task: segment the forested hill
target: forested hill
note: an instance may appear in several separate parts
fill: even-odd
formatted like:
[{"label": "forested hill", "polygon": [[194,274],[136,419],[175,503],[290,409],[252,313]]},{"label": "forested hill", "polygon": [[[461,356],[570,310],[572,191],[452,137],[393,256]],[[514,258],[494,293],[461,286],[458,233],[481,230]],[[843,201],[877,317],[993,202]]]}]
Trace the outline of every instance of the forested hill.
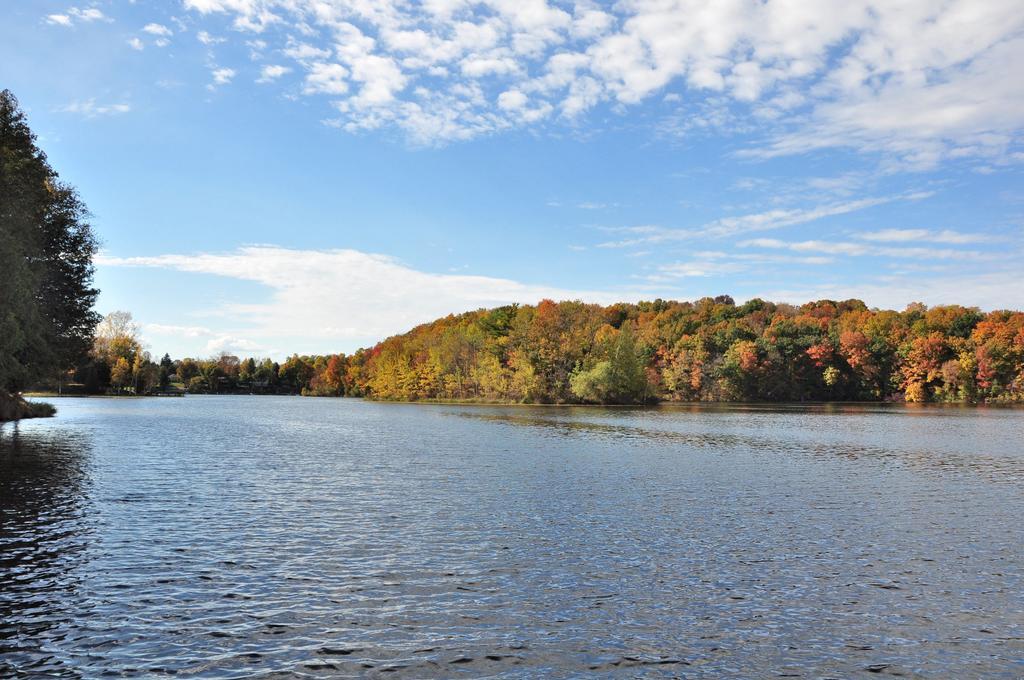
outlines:
[{"label": "forested hill", "polygon": [[384,341],[349,366],[348,389],[385,399],[473,399],[516,402],[585,402],[634,403],[655,400],[718,401],[882,400],[933,401],[1024,401],[1024,313],[1001,310],[985,314],[972,307],[912,305],[902,312],[869,309],[859,300],[811,302],[798,307],[755,299],[738,306],[727,295],[693,302],[657,301],[607,306],[546,300],[535,306],[508,306],[443,318]]}]

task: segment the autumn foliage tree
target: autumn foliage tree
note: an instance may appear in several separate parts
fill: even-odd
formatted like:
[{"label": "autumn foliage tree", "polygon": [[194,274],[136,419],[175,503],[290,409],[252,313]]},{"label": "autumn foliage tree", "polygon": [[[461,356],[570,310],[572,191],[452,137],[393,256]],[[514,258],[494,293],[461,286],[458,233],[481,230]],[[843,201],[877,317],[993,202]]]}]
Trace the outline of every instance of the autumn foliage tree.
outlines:
[{"label": "autumn foliage tree", "polygon": [[[986,313],[956,305],[930,308],[915,303],[902,312],[869,309],[861,300],[820,300],[797,307],[755,299],[738,306],[728,295],[689,302],[656,301],[606,306],[545,300],[535,306],[515,305],[444,317],[345,358],[346,392],[384,399],[570,403],[574,402],[633,403],[652,400],[706,401],[895,400],[920,401],[1024,401],[1024,314],[1005,311]],[[315,393],[334,379],[318,368],[310,384]]]},{"label": "autumn foliage tree", "polygon": [[798,307],[755,299],[739,305],[726,295],[687,302],[658,300],[606,306],[545,300],[536,305],[510,305],[443,317],[349,355],[292,355],[279,366],[270,359],[225,355],[172,362],[175,378],[194,392],[360,396],[386,400],[442,400],[517,403],[644,403],[654,401],[749,401],[872,400],[1024,402],[1024,313],[1007,311],[984,312],[959,306],[926,307],[915,303],[902,312],[870,309],[860,300],[818,300]]}]

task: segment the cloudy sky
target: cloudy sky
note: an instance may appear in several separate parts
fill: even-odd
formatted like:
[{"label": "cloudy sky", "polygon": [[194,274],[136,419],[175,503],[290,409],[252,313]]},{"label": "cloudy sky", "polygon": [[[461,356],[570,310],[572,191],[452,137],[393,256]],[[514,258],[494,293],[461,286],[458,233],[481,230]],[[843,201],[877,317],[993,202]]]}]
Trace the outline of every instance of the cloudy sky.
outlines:
[{"label": "cloudy sky", "polygon": [[787,301],[858,297],[876,306],[901,308],[911,301],[1024,308],[1024,143],[1024,16],[1018,0],[843,2],[630,0],[612,3],[530,0],[170,0],[161,3],[103,0],[96,2],[5,2],[0,23],[0,86],[14,90],[55,167],[82,192],[104,244],[98,267],[101,312],[124,308],[136,315],[152,353],[205,356],[221,350],[260,355],[348,351],[445,313],[545,297],[611,301],[723,294]]}]

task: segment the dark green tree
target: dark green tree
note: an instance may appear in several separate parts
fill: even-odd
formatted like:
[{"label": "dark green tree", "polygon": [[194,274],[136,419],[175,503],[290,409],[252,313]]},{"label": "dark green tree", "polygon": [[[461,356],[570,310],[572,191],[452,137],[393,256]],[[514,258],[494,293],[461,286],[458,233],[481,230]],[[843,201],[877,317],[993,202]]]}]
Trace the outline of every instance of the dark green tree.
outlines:
[{"label": "dark green tree", "polygon": [[158,374],[158,385],[161,390],[167,389],[170,381],[169,379],[174,369],[174,363],[167,352],[160,361],[157,376]]},{"label": "dark green tree", "polygon": [[0,390],[13,393],[42,378],[50,378],[71,368],[88,350],[98,317],[92,308],[98,291],[92,286],[93,270],[92,258],[98,248],[85,207],[73,187],[61,182],[37,143],[16,98],[9,90],[0,91]]}]

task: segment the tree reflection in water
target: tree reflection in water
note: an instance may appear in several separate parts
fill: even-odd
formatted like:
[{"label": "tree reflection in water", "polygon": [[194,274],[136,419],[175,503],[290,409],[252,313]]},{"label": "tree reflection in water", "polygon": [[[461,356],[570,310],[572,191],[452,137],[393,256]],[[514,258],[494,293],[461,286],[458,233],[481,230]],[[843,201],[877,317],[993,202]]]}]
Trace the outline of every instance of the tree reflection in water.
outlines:
[{"label": "tree reflection in water", "polygon": [[26,431],[15,424],[0,425],[0,677],[29,673],[78,675],[66,666],[67,654],[62,651],[73,622],[82,620],[77,594],[87,561],[88,546],[92,532],[88,474],[91,446],[89,437],[79,432]]}]

